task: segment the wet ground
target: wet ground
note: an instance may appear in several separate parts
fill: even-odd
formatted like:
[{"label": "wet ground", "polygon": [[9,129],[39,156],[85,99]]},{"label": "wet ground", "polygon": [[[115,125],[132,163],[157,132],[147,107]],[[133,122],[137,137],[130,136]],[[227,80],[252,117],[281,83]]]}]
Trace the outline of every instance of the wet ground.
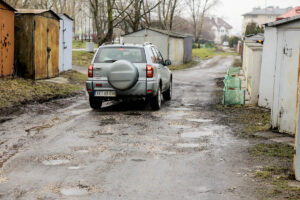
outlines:
[{"label": "wet ground", "polygon": [[0,122],[0,198],[5,199],[140,199],[146,200],[159,199],[167,200],[200,199],[218,200],[223,199],[233,200],[238,199],[257,199],[255,192],[256,186],[254,180],[246,174],[250,171],[247,149],[250,145],[248,141],[234,136],[230,127],[221,124],[217,121],[223,114],[209,108],[218,101],[216,79],[225,75],[226,68],[233,62],[234,57],[216,57],[210,60],[204,61],[194,68],[174,72],[174,97],[172,101],[164,103],[161,111],[153,112],[144,108],[144,102],[121,103],[117,102],[105,103],[103,111],[94,111],[90,109],[87,100],[87,96],[83,95],[67,99],[56,100],[48,103],[24,106],[20,111]]}]

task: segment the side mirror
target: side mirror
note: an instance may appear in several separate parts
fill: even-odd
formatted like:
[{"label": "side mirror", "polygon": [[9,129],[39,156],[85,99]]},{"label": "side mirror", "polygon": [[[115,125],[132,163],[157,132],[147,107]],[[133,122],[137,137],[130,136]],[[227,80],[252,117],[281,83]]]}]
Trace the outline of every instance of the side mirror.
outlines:
[{"label": "side mirror", "polygon": [[171,65],[171,61],[169,60],[165,60],[165,64],[166,66],[170,66]]}]

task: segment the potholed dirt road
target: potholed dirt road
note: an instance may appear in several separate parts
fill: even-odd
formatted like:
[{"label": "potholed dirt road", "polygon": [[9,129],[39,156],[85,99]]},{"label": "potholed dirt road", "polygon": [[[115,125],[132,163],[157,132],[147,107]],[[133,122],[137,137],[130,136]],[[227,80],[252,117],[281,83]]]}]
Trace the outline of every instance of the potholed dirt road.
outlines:
[{"label": "potholed dirt road", "polygon": [[40,104],[27,106],[13,116],[9,116],[6,121],[0,124],[0,160],[2,169],[0,173],[0,198],[5,199],[127,199],[147,200],[160,199],[164,200],[203,199],[214,200],[255,199],[255,183],[246,175],[248,171],[247,154],[248,141],[232,136],[230,128],[217,123],[220,113],[210,109],[210,105],[215,104],[217,100],[215,79],[224,76],[226,69],[233,61],[233,57],[222,58],[217,57],[203,62],[196,67],[188,70],[174,72],[174,97],[172,101],[163,104],[163,108],[159,111],[155,112],[143,109],[143,103],[138,102],[128,103],[107,103],[102,111],[97,112],[90,109],[87,100],[87,96],[82,96]]}]

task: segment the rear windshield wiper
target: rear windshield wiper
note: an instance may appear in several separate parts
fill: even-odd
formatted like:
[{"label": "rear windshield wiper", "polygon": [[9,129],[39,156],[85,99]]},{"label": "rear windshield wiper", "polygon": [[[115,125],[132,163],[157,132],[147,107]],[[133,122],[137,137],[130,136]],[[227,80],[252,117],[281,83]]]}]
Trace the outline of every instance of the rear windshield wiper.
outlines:
[{"label": "rear windshield wiper", "polygon": [[103,62],[108,63],[113,63],[117,61],[118,60],[106,60]]}]

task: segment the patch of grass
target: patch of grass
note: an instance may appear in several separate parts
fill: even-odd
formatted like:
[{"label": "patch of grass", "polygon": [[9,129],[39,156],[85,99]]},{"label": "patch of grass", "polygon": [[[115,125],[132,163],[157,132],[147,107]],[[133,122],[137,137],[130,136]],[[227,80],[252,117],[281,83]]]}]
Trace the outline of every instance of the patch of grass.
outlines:
[{"label": "patch of grass", "polygon": [[258,170],[260,171],[256,171],[256,175],[255,173],[256,177],[257,177],[265,179],[271,178],[272,177],[272,173],[268,171],[262,171]]},{"label": "patch of grass", "polygon": [[294,148],[288,145],[283,144],[279,143],[275,143],[277,144],[259,144],[249,149],[250,154],[253,156],[260,156],[273,157],[288,158],[292,159],[294,154]]},{"label": "patch of grass", "polygon": [[35,102],[33,101],[41,102],[56,98],[65,97],[76,94],[82,90],[82,86],[71,84],[62,84],[52,83],[44,81],[36,81],[19,78],[14,79],[0,79],[0,110],[6,108],[10,107],[15,106],[29,102]]},{"label": "patch of grass", "polygon": [[73,64],[79,66],[83,66],[88,67],[90,65],[93,58],[94,54],[93,52],[79,51],[73,51]]},{"label": "patch of grass", "polygon": [[[77,40],[73,40],[72,43],[72,48],[75,49],[85,49],[86,47],[86,41]],[[95,48],[97,48],[97,44],[95,42]]]},{"label": "patch of grass", "polygon": [[223,122],[229,125],[232,123],[239,125],[234,130],[235,133],[241,136],[246,137],[252,136],[254,134],[261,131],[266,131],[270,129],[270,112],[269,110],[250,105],[245,105],[241,106],[237,105],[229,106],[225,106],[221,104],[217,104],[219,105],[216,105],[216,109],[220,112],[224,113],[226,115],[222,119]]},{"label": "patch of grass", "polygon": [[179,65],[173,65],[168,68],[171,70],[181,70],[193,67],[199,62],[192,60],[194,61],[191,61],[187,63]]},{"label": "patch of grass", "polygon": [[193,49],[192,54],[193,52],[193,57],[199,58],[202,59],[208,59],[216,55],[216,50],[213,48],[200,48],[198,49]]},{"label": "patch of grass", "polygon": [[60,74],[60,76],[68,79],[70,83],[80,85],[84,85],[87,79],[88,78],[86,74],[83,74],[73,70],[69,70],[71,71],[67,71]]},{"label": "patch of grass", "polygon": [[231,55],[236,55],[236,53],[234,52],[230,52],[218,51],[214,48],[201,48],[197,49],[193,49],[193,57],[203,59],[207,59],[211,58],[215,56],[223,56],[225,57]]},{"label": "patch of grass", "polygon": [[242,67],[242,63],[241,59],[235,59],[233,65],[233,67]]}]

